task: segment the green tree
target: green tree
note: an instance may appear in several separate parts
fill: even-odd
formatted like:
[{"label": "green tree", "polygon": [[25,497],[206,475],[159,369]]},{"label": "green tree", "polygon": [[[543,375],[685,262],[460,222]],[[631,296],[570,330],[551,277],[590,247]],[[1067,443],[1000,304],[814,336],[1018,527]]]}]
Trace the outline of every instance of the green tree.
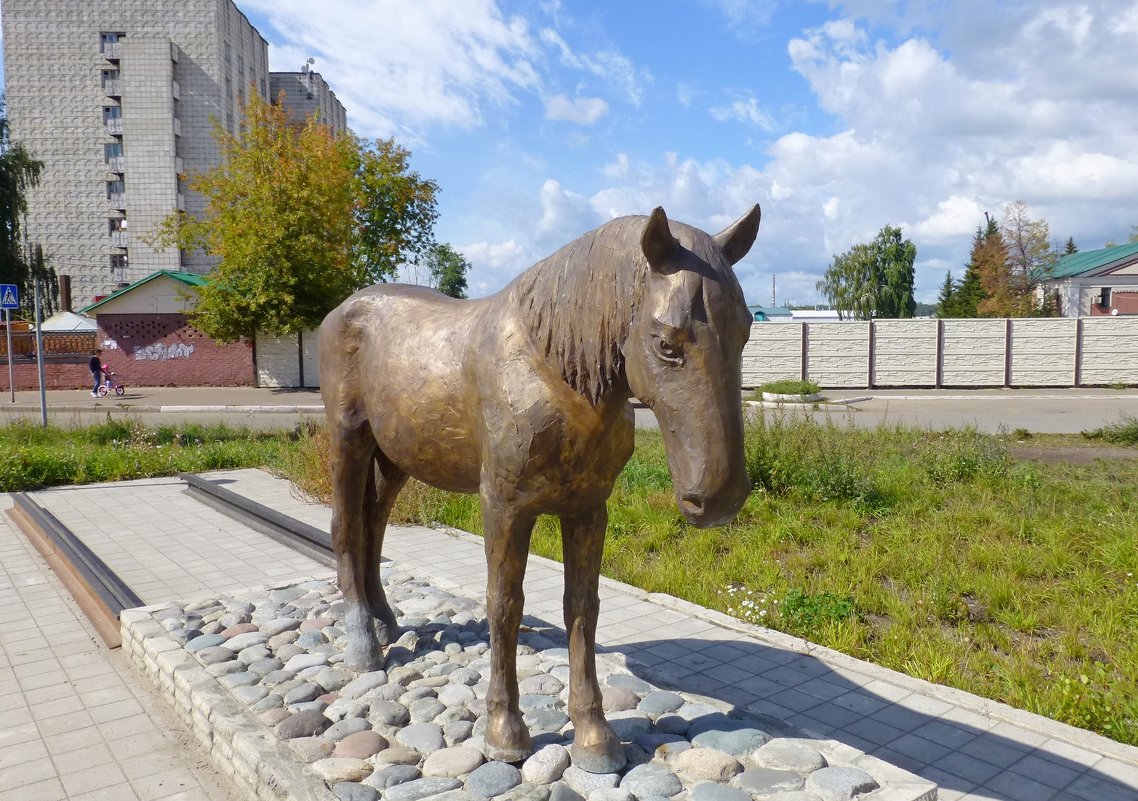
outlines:
[{"label": "green tree", "polygon": [[253,96],[245,108],[245,127],[238,136],[218,127],[214,128],[222,158],[218,166],[192,179],[191,186],[207,199],[206,213],[201,219],[178,213],[165,220],[161,240],[188,249],[200,247],[220,261],[198,293],[193,322],[217,341],[228,342],[252,337],[258,329],[281,335],[311,329],[352,292],[372,282],[392,277],[400,260],[417,258],[431,243],[437,186],[406,170],[409,153],[388,140],[369,146],[353,135],[335,136],[314,117],[299,125],[290,121],[281,107]]},{"label": "green tree", "polygon": [[22,223],[27,206],[26,199],[28,191],[37,185],[44,167],[22,144],[10,141],[5,103],[0,95],[0,283],[16,284],[19,288],[21,305],[27,310],[32,306],[32,279],[38,276],[48,279],[47,304],[56,296],[50,292],[55,272],[44,266],[42,251],[29,253],[24,241]]},{"label": "green tree", "polygon": [[957,313],[958,301],[957,293],[959,285],[954,279],[951,271],[948,271],[939,293],[936,306],[936,316],[941,319],[961,316]]},{"label": "green tree", "polygon": [[1069,236],[1062,255],[1070,255],[1074,254],[1078,252],[1078,248],[1073,240],[1073,236]]},{"label": "green tree", "polygon": [[382,139],[370,144],[357,138],[354,143],[358,158],[355,164],[359,196],[355,214],[357,238],[355,257],[371,282],[387,281],[395,277],[401,263],[417,264],[420,259],[430,254],[434,245],[433,228],[437,218],[437,183],[422,179],[418,173],[409,169],[410,152],[390,139]]},{"label": "green tree", "polygon": [[1057,255],[1049,245],[1049,228],[1045,220],[1034,220],[1028,215],[1026,203],[1016,201],[1006,206],[1002,226],[998,226],[990,218],[978,251],[974,249],[973,260],[977,263],[983,289],[987,297],[979,303],[978,310],[982,316],[1017,317],[1048,315],[1051,311],[1051,303],[1039,295],[1038,288],[1051,274]]},{"label": "green tree", "polygon": [[839,312],[839,317],[857,319],[913,317],[915,308],[914,288],[916,247],[910,240],[902,239],[902,229],[887,225],[877,235],[872,243],[856,245],[845,253],[834,257],[834,261],[816,287]]},{"label": "green tree", "polygon": [[463,256],[446,243],[440,243],[431,248],[425,259],[429,272],[431,285],[443,294],[456,298],[466,298],[467,274],[471,266]]}]

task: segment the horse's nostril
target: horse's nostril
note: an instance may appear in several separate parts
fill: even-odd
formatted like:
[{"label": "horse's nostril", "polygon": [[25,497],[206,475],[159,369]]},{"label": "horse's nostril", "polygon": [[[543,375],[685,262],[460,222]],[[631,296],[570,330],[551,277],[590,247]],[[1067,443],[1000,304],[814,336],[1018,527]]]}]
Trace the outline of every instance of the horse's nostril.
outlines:
[{"label": "horse's nostril", "polygon": [[683,512],[690,515],[699,515],[703,513],[704,509],[704,499],[701,495],[687,494],[681,500],[681,507]]}]

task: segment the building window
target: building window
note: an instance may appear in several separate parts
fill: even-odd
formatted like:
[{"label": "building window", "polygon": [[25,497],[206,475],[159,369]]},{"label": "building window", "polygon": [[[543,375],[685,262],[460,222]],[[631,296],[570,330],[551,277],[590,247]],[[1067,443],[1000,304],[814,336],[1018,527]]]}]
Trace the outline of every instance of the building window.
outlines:
[{"label": "building window", "polygon": [[110,257],[110,267],[112,271],[121,271],[126,270],[128,263],[128,257],[124,254],[112,254]]},{"label": "building window", "polygon": [[238,67],[238,75],[239,81],[243,83],[245,78],[245,65],[243,56],[239,54],[237,59]]},{"label": "building window", "polygon": [[1101,308],[1110,308],[1112,299],[1110,287],[1101,287],[1098,304]]},{"label": "building window", "polygon": [[224,58],[227,63],[231,63],[231,46],[229,42],[224,42]]},{"label": "building window", "polygon": [[121,106],[105,106],[103,109],[103,119],[105,123],[113,120],[121,119]]},{"label": "building window", "polygon": [[119,142],[118,142],[104,144],[105,160],[109,163],[111,159],[121,157],[123,156],[123,144]]},{"label": "building window", "polygon": [[118,69],[106,69],[101,71],[102,88],[107,88],[108,84],[118,80],[120,76],[120,73]]},{"label": "building window", "polygon": [[119,178],[107,182],[107,198],[110,199],[114,196],[125,193],[125,178]]},{"label": "building window", "polygon": [[125,34],[118,32],[100,32],[100,52],[103,53],[107,52],[108,46],[116,44]]},{"label": "building window", "polygon": [[109,218],[108,222],[109,224],[109,232],[114,233],[127,230],[127,222],[125,217],[123,218]]}]

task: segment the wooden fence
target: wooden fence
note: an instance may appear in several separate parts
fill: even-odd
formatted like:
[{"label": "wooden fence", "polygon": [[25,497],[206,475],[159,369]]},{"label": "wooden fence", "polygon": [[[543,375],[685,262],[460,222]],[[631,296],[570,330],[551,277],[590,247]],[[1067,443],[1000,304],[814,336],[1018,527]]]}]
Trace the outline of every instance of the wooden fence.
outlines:
[{"label": "wooden fence", "polygon": [[[72,357],[80,357],[89,358],[96,347],[96,332],[81,333],[77,332],[42,332],[45,360],[57,360]],[[14,361],[23,360],[34,360],[36,356],[36,340],[34,331],[12,331],[12,356]],[[0,359],[7,361],[7,336],[0,330]]]}]

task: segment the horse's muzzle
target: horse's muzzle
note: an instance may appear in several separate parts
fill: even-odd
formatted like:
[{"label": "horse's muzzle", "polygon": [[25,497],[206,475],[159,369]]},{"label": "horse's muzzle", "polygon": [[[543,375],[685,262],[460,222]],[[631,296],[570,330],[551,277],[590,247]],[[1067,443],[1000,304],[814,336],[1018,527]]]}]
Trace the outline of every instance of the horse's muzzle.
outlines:
[{"label": "horse's muzzle", "polygon": [[735,517],[745,502],[750,490],[749,482],[744,482],[741,487],[731,492],[710,496],[696,492],[684,493],[677,498],[680,511],[689,524],[698,528],[705,528],[727,524]]}]

